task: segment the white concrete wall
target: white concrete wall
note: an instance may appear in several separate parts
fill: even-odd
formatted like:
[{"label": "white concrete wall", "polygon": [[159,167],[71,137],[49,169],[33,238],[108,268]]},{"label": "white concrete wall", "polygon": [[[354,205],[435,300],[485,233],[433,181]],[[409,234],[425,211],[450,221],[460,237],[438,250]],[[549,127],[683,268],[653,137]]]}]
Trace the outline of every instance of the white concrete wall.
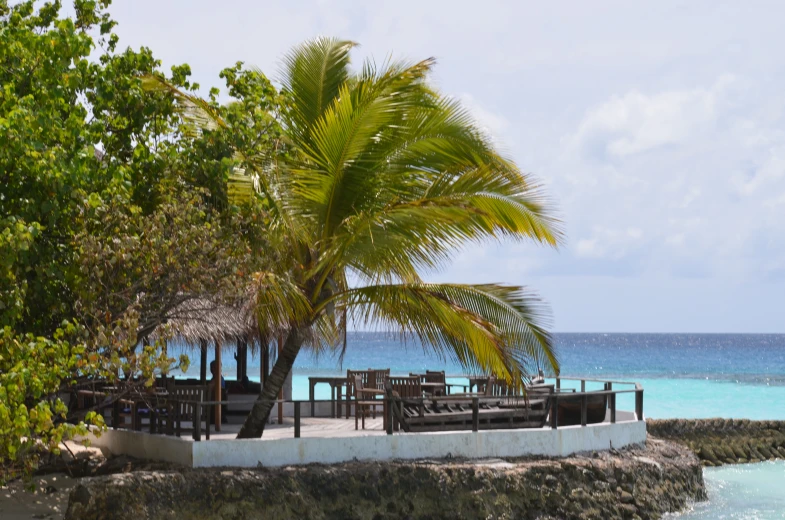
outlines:
[{"label": "white concrete wall", "polygon": [[195,442],[190,439],[121,430],[110,430],[98,437],[90,436],[92,445],[109,451],[114,454],[126,454],[139,458],[172,462],[191,467],[235,467],[280,466],[314,463],[336,463],[354,460],[377,460],[439,458],[452,457],[479,458],[534,456],[562,457],[583,451],[606,450],[646,442],[646,427],[644,421],[626,421],[614,424],[604,423],[585,427],[573,426],[553,430],[549,428],[537,429],[442,432],[322,438],[293,438],[270,440],[216,440]]},{"label": "white concrete wall", "polygon": [[193,443],[193,467],[232,466],[236,467],[277,466],[313,463],[335,463],[355,460],[375,460],[441,458],[449,456],[472,458],[535,456],[563,457],[582,451],[604,450],[642,443],[646,440],[645,421],[636,421],[611,424],[604,423],[584,427],[576,426],[556,429],[494,430],[475,432],[402,433],[393,435],[375,435],[339,438],[312,438],[265,440],[219,440]]},{"label": "white concrete wall", "polygon": [[170,462],[184,465],[189,467],[193,467],[193,452],[192,447],[193,443],[190,439],[180,438],[173,436],[157,435],[127,430],[110,430],[98,436],[91,434],[87,437],[92,446],[107,450],[114,455],[129,455],[136,458]]}]

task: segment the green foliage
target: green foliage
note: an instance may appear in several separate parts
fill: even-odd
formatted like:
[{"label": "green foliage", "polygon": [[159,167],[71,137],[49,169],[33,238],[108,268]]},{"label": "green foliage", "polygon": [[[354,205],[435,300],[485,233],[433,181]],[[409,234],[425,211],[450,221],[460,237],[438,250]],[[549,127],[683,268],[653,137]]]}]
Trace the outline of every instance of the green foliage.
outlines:
[{"label": "green foliage", "polygon": [[[166,354],[166,323],[175,307],[193,297],[234,298],[243,288],[243,281],[253,269],[247,244],[265,245],[261,233],[267,215],[263,208],[228,204],[228,177],[241,160],[233,153],[235,140],[255,156],[272,156],[268,150],[278,124],[269,115],[278,95],[264,76],[243,72],[239,65],[225,71],[230,90],[245,98],[236,107],[216,107],[233,126],[196,132],[172,92],[148,92],[143,78],[155,75],[186,94],[199,86],[189,82],[189,66],[174,66],[167,77],[149,48],[118,50],[107,0],[76,0],[73,17],[62,16],[60,1],[44,3],[22,2],[11,6],[0,0],[0,330],[0,381],[3,393],[0,412],[0,480],[33,469],[40,449],[57,450],[58,442],[102,421],[93,413],[73,415],[58,398],[97,378],[108,379],[127,389],[152,385],[156,375],[187,367],[187,358],[173,359]],[[156,338],[147,337],[158,326]]]},{"label": "green foliage", "polygon": [[148,49],[103,55],[98,63],[88,57],[97,44],[113,48],[107,33],[113,24],[101,9],[109,2],[76,2],[76,19],[59,18],[60,3],[45,4],[36,12],[31,1],[4,8],[0,17],[0,186],[0,217],[4,223],[10,218],[23,225],[38,227],[36,240],[27,243],[27,253],[13,256],[18,266],[11,268],[23,288],[23,312],[4,316],[3,325],[19,325],[22,330],[48,335],[72,315],[73,251],[68,244],[81,225],[77,212],[84,203],[96,204],[110,193],[126,193],[149,211],[166,184],[167,153],[172,146],[163,137],[175,131],[176,120],[172,99],[152,99],[143,93],[137,76],[154,71],[158,64]]},{"label": "green foliage", "polygon": [[41,227],[37,222],[27,226],[23,221],[14,218],[10,218],[5,221],[0,221],[0,325],[14,323],[22,316],[24,307],[24,299],[27,285],[23,275],[19,270],[22,263],[20,257],[27,255],[34,238],[40,233]]},{"label": "green foliage", "polygon": [[163,194],[161,202],[150,214],[145,215],[140,208],[121,197],[94,205],[86,204],[81,215],[87,223],[85,230],[74,237],[79,273],[76,285],[76,312],[80,322],[91,331],[119,319],[131,308],[135,309],[138,321],[133,330],[139,338],[145,338],[157,327],[167,322],[180,305],[195,298],[215,299],[242,296],[251,268],[249,250],[237,231],[242,225],[239,218],[223,224],[217,214],[211,212],[199,191],[188,194],[175,191],[171,194]]},{"label": "green foliage", "polygon": [[[84,347],[64,340],[64,335],[73,335],[74,329],[59,329],[51,340],[30,334],[16,335],[9,326],[0,331],[0,482],[15,476],[20,472],[31,471],[42,451],[58,453],[61,441],[86,432],[85,423],[73,424],[64,422],[68,407],[56,396],[63,380],[72,376],[81,362]],[[91,413],[84,421],[100,426],[104,423],[101,417]]]}]

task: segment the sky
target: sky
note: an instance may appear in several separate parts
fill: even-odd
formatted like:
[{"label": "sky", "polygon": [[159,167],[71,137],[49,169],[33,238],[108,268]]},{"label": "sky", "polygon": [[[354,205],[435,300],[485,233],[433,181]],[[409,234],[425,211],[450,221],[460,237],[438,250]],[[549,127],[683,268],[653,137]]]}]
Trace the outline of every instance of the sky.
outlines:
[{"label": "sky", "polygon": [[217,73],[238,60],[258,67],[275,80],[283,53],[296,44],[320,34],[358,41],[353,61],[357,66],[370,55],[379,62],[390,56],[415,60],[434,56],[438,61],[433,80],[443,93],[460,98],[508,156],[545,187],[566,230],[566,242],[557,250],[530,243],[485,244],[460,250],[451,266],[425,277],[431,281],[494,282],[522,285],[537,291],[551,306],[556,332],[785,332],[785,62],[782,2],[705,0],[641,2],[596,0],[551,2],[439,1],[288,1],[116,0],[111,9],[122,46],[149,46],[166,67],[187,62],[201,87],[223,86]]}]

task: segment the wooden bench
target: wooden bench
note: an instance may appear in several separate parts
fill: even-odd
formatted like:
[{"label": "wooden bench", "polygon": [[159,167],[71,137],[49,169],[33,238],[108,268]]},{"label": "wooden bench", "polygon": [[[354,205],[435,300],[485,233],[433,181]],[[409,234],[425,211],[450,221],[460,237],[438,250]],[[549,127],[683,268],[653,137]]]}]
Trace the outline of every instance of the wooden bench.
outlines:
[{"label": "wooden bench", "polygon": [[403,395],[390,384],[387,388],[388,399],[393,403],[393,415],[404,431],[442,431],[467,430],[472,428],[474,419],[473,402],[477,398],[478,408],[477,412],[478,428],[483,429],[538,428],[544,426],[549,410],[549,399],[547,394],[539,395],[535,397],[501,396],[487,395],[493,392],[491,384],[487,386],[483,395],[462,395],[422,397],[416,398],[411,391],[408,395]]}]

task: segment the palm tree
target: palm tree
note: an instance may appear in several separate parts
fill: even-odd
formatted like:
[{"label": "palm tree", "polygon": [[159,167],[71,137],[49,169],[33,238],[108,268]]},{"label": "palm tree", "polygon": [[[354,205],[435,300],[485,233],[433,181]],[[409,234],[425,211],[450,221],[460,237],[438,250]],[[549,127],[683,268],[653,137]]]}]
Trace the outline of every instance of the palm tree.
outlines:
[{"label": "palm tree", "polygon": [[561,238],[558,220],[549,215],[539,186],[532,184],[514,163],[500,155],[460,103],[438,93],[426,80],[435,62],[431,58],[417,63],[387,62],[380,67],[368,60],[357,73],[350,70],[350,52],[355,43],[320,37],[296,47],[285,57],[281,90],[289,102],[280,115],[288,159],[272,163],[243,156],[246,173],[270,213],[269,235],[279,261],[255,276],[258,320],[285,331],[283,348],[237,438],[260,437],[275,400],[301,349],[331,347],[344,341],[347,322],[398,329],[444,357],[452,358],[468,369],[492,373],[510,383],[520,385],[534,368],[545,364],[558,374],[559,366],[546,325],[548,311],[531,291],[504,285],[425,284],[420,272],[444,266],[457,248],[486,239],[530,239],[556,247]]}]

